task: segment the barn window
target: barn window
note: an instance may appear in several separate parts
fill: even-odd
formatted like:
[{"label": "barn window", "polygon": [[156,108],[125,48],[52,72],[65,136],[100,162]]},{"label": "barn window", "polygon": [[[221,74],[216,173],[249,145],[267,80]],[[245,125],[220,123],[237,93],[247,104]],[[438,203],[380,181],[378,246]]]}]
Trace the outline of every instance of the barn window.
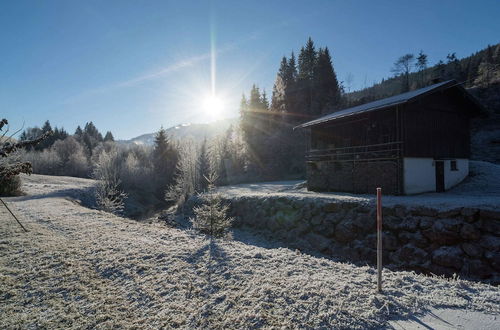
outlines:
[{"label": "barn window", "polygon": [[452,171],[458,171],[457,165],[457,161],[455,160],[451,160],[450,164],[451,170]]}]

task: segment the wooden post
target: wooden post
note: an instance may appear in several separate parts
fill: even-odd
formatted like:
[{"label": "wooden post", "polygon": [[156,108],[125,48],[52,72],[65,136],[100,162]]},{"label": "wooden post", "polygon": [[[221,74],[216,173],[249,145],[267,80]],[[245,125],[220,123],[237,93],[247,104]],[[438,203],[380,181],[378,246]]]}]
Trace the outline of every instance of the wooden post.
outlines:
[{"label": "wooden post", "polygon": [[29,232],[28,231],[22,224],[19,220],[10,209],[6,203],[0,198],[0,201],[5,207],[8,211],[21,227],[25,232]]},{"label": "wooden post", "polygon": [[381,187],[376,189],[377,193],[377,291],[382,293],[382,191]]}]

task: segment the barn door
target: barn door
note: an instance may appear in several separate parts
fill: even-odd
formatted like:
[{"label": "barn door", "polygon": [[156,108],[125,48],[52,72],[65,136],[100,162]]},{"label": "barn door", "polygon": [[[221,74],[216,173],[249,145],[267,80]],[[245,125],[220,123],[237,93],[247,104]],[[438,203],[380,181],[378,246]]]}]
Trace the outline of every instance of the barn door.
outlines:
[{"label": "barn door", "polygon": [[435,161],[435,165],[436,185],[436,192],[443,192],[445,191],[444,172],[444,161]]}]

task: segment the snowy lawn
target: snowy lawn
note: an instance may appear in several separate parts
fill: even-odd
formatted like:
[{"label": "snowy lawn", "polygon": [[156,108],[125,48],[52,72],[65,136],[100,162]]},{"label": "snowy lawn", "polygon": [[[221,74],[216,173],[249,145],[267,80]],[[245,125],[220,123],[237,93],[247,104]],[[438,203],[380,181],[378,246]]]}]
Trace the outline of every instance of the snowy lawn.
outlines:
[{"label": "snowy lawn", "polygon": [[247,233],[234,233],[242,240],[218,240],[211,243],[203,237],[190,232],[166,227],[161,224],[143,224],[80,206],[72,199],[85,197],[81,190],[92,185],[91,180],[37,176],[23,178],[28,196],[5,199],[28,229],[26,234],[0,207],[0,328],[134,327],[141,328],[175,327],[190,328],[332,328],[375,328],[389,326],[388,319],[406,318],[431,308],[450,307],[496,315],[500,315],[500,289],[481,283],[428,277],[408,272],[385,271],[384,294],[375,294],[375,270],[369,266],[360,267],[281,248],[265,248],[266,244],[248,244],[258,240]]},{"label": "snowy lawn", "polygon": [[[470,175],[460,184],[444,193],[429,193],[407,196],[383,196],[384,206],[403,205],[411,207],[425,206],[440,209],[450,209],[464,207],[473,207],[500,210],[500,165],[479,161],[470,161]],[[282,181],[280,182],[267,182],[235,185],[220,187],[219,191],[229,197],[252,196],[280,196],[292,198],[311,198],[336,201],[348,201],[366,203],[375,203],[375,190],[373,195],[341,193],[320,193],[308,191],[302,185],[303,181]]]}]

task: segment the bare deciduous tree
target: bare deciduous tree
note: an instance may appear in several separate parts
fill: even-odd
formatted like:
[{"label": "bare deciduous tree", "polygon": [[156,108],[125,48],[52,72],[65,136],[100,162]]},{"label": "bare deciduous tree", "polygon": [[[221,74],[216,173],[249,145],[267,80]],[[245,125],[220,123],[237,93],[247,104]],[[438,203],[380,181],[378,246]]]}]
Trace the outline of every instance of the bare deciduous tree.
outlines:
[{"label": "bare deciduous tree", "polygon": [[409,53],[398,58],[395,63],[391,71],[397,76],[402,76],[402,92],[409,91],[410,84],[409,77],[410,73],[412,70],[415,58],[413,54]]}]

